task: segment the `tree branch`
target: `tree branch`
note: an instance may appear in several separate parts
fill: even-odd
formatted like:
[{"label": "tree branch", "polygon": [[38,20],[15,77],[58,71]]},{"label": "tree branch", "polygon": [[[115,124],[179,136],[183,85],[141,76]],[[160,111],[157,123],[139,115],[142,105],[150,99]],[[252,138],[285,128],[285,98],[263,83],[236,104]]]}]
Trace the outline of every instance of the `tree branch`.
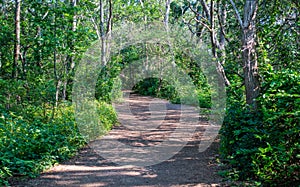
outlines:
[{"label": "tree branch", "polygon": [[245,5],[244,12],[245,10],[244,17],[244,26],[242,27],[247,28],[250,26],[250,22],[256,17],[257,7],[257,1],[255,0],[250,0],[252,1],[247,0]]},{"label": "tree branch", "polygon": [[[200,13],[196,11],[196,10],[191,7],[191,3],[189,3],[189,7],[190,9],[196,16],[197,17],[198,16],[202,18],[200,19],[203,19],[208,22],[208,20],[201,15],[200,14]],[[198,20],[198,19],[197,18],[197,20]],[[199,21],[200,21],[200,20],[199,19]]]},{"label": "tree branch", "polygon": [[242,29],[243,27],[243,23],[240,15],[238,11],[234,2],[232,1],[234,0],[230,0],[231,3],[235,11],[235,14],[241,27]]},{"label": "tree branch", "polygon": [[208,7],[204,0],[202,0],[200,1],[202,6],[203,6],[205,12],[209,20],[210,20],[210,16]]},{"label": "tree branch", "polygon": [[194,18],[195,21],[201,24],[207,28],[211,33],[212,31],[212,29],[206,24],[196,18]]},{"label": "tree branch", "polygon": [[[224,28],[226,24],[221,23],[224,22],[226,19],[226,15],[222,15],[222,17],[220,16],[219,7],[218,7],[217,11],[218,11],[217,13],[219,26],[220,26],[221,35],[223,35],[224,39],[229,43],[230,41],[226,36],[224,29]],[[222,43],[221,41],[220,43]]]}]

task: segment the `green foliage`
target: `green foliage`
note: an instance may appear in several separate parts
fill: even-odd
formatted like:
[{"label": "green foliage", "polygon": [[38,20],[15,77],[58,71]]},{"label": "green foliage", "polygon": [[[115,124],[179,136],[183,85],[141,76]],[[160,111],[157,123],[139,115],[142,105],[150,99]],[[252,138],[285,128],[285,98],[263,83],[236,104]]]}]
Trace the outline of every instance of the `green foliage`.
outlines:
[{"label": "green foliage", "polygon": [[178,95],[176,92],[175,88],[167,82],[161,79],[155,78],[147,78],[137,83],[133,88],[133,90],[142,95],[147,95],[162,98],[168,99],[172,101],[174,101],[177,99]]},{"label": "green foliage", "polygon": [[265,81],[262,86],[264,90],[259,99],[258,98],[261,108],[258,112],[251,112],[237,104],[232,104],[228,110],[224,124],[221,131],[221,151],[224,158],[233,168],[231,174],[241,180],[255,180],[259,181],[263,184],[270,185],[293,185],[300,184],[299,180],[300,164],[299,159],[300,147],[299,143],[300,133],[300,97],[299,93],[300,87],[300,73],[292,70],[278,71],[274,71],[270,68],[264,75]]},{"label": "green foliage", "polygon": [[85,100],[87,101],[82,102],[80,108],[77,105],[76,112],[76,118],[78,125],[79,130],[84,137],[87,141],[91,141],[101,137],[102,136],[111,130],[112,126],[113,125],[117,123],[117,116],[112,106],[102,101],[100,101],[100,102],[96,100],[91,101]]},{"label": "green foliage", "polygon": [[122,87],[122,83],[118,76],[120,72],[120,68],[118,62],[114,61],[113,61],[111,66],[113,66],[111,68],[103,67],[100,72],[99,75],[96,86],[95,97],[99,100],[104,101],[110,103],[113,101],[117,101],[121,99],[122,97],[122,93],[121,91]]},{"label": "green foliage", "polygon": [[[134,91],[142,95],[146,95],[165,99],[177,104],[181,103],[184,104],[193,104],[193,100],[189,101],[191,96],[191,92],[185,93],[180,93],[180,96],[179,94],[175,87],[166,81],[162,79],[156,78],[150,77],[152,78],[147,78],[137,83],[133,88]],[[197,92],[199,101],[199,106],[202,108],[210,108],[211,106],[211,101],[210,94],[206,92],[201,92],[201,90],[194,90]]]},{"label": "green foliage", "polygon": [[[9,113],[2,112],[0,122],[0,135],[1,139],[0,150],[1,170],[2,172],[0,178],[2,184],[8,176],[15,175],[24,175],[32,177],[36,175],[40,172],[46,169],[55,163],[68,158],[74,155],[78,148],[82,147],[85,143],[76,128],[76,126],[70,110],[67,106],[64,112],[62,112],[54,119],[47,122],[48,123],[43,122],[38,118],[30,118],[26,119],[22,116],[18,116],[11,112]],[[42,115],[41,113],[35,114],[38,115]]]},{"label": "green foliage", "polygon": [[[56,113],[53,119],[46,120],[42,117],[45,109],[28,107],[27,108],[32,115],[30,116],[21,116],[11,112],[7,113],[2,110],[0,118],[0,184],[7,184],[7,178],[14,175],[19,175],[32,177],[36,176],[40,172],[50,167],[54,164],[62,161],[74,156],[78,149],[85,145],[86,142],[81,134],[78,130],[74,117],[74,108],[68,104],[61,104]],[[105,129],[110,129],[117,120],[116,115],[111,105],[100,103],[97,106],[97,112],[99,119],[104,126]],[[46,115],[52,116],[52,109],[46,111]]]},{"label": "green foliage", "polygon": [[[21,6],[21,39],[20,43],[21,55],[16,68],[18,74],[14,79],[12,75],[15,39],[14,28],[15,6],[14,1],[1,1],[0,22],[0,160],[0,185],[8,185],[7,178],[16,175],[35,176],[41,171],[55,163],[68,158],[75,154],[76,150],[85,144],[84,138],[90,139],[96,138],[110,130],[113,124],[117,122],[116,115],[111,105],[107,104],[113,101],[119,101],[122,96],[121,88],[129,82],[141,78],[132,73],[142,60],[152,56],[162,56],[169,47],[158,44],[138,44],[124,48],[117,54],[110,54],[110,62],[99,71],[95,96],[98,101],[90,101],[86,103],[87,110],[80,114],[83,120],[94,118],[91,123],[83,124],[89,137],[82,137],[79,132],[79,125],[75,123],[73,108],[66,103],[71,100],[70,96],[75,68],[87,48],[97,38],[96,27],[99,31],[99,13],[97,1],[78,1],[76,6],[62,1],[31,1],[23,0]],[[223,31],[226,35],[226,54],[224,68],[232,85],[227,89],[228,102],[227,114],[221,132],[221,150],[223,158],[233,167],[228,173],[234,180],[242,179],[256,182],[252,185],[299,185],[300,133],[300,119],[299,36],[299,7],[296,1],[277,0],[270,4],[266,1],[259,1],[256,24],[257,29],[256,50],[261,81],[261,95],[257,99],[259,106],[258,111],[250,111],[245,107],[243,68],[240,47],[240,29],[231,5],[225,1],[216,1],[226,3],[227,16]],[[120,25],[127,22],[137,23],[164,20],[165,3],[155,0],[144,1],[126,0],[114,0],[113,5],[113,25]],[[194,39],[204,43],[210,40],[208,28],[210,24],[203,6],[200,1],[173,0],[171,4],[170,23],[184,25],[189,23],[195,35]],[[173,52],[176,65],[187,73],[193,80],[199,100],[200,107],[209,108],[212,92],[198,63],[190,59],[189,52],[177,47]],[[179,91],[168,82],[155,78],[147,78],[135,85],[135,89],[138,93],[167,99],[175,103],[190,102],[190,90]],[[123,85],[118,76],[128,64],[130,73]],[[222,6],[217,5],[215,15],[215,31],[219,31],[218,15]],[[195,14],[189,9],[189,5],[200,14],[201,20],[207,26],[195,21]],[[236,1],[237,10],[243,10],[244,1]],[[104,19],[108,21],[108,3],[104,3],[105,14]],[[89,106],[94,107],[95,111],[89,112]]]},{"label": "green foliage", "polygon": [[156,20],[162,20],[163,18],[162,10],[164,6],[164,3],[160,3],[159,1],[153,0],[144,1],[124,0],[115,0],[114,3],[114,18],[113,22],[117,24],[128,22],[140,23],[141,22],[150,22]]}]

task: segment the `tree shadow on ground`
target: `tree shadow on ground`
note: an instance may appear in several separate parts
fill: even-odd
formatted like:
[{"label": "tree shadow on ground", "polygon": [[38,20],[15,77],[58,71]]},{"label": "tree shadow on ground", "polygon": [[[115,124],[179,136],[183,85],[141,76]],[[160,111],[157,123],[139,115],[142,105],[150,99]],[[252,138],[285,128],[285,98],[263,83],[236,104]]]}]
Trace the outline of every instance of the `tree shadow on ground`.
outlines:
[{"label": "tree shadow on ground", "polygon": [[[64,186],[78,187],[81,186],[98,187],[105,186],[103,187],[116,186],[116,187],[149,186],[221,186],[221,177],[217,175],[218,166],[214,159],[218,155],[219,143],[216,139],[205,152],[199,152],[199,144],[208,122],[200,119],[197,127],[192,137],[189,138],[186,145],[180,150],[174,153],[172,157],[164,160],[163,162],[153,165],[141,167],[130,165],[119,165],[100,156],[102,150],[96,150],[88,146],[80,151],[74,158],[61,164],[42,174],[37,179],[23,180],[11,180],[11,186],[22,187],[41,186],[45,187]],[[162,124],[151,130],[141,134],[139,130],[131,130],[122,125],[116,127],[108,134],[119,142],[135,147],[148,147],[159,144],[171,133],[176,129],[176,123],[179,123],[180,109],[179,105],[167,104],[168,110]],[[150,99],[144,96],[136,96],[131,108],[133,114],[148,118],[149,106],[147,103]],[[174,142],[171,146],[177,146],[186,138],[174,135]],[[105,141],[105,137],[100,140],[96,140],[89,145]],[[143,154],[151,154],[156,155],[149,151]],[[111,152],[121,151],[112,149]],[[192,127],[187,125],[186,129]],[[121,150],[123,153],[127,150]]]}]

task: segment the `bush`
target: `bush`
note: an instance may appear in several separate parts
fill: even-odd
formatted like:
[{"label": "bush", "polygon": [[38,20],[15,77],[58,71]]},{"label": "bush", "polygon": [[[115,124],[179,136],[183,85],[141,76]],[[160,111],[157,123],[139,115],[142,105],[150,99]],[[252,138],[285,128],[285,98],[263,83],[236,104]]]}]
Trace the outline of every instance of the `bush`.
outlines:
[{"label": "bush", "polygon": [[134,91],[142,95],[146,95],[151,96],[163,98],[171,100],[177,98],[178,96],[178,94],[176,92],[175,87],[172,86],[165,81],[160,79],[151,77],[152,78],[147,78],[143,80],[136,84],[133,88]]},{"label": "bush", "polygon": [[282,72],[275,72],[269,71],[265,76],[265,81],[262,87],[264,91],[258,100],[261,108],[256,112],[251,112],[237,104],[233,105],[227,110],[227,114],[221,132],[221,152],[223,157],[232,167],[231,175],[241,180],[255,180],[266,185],[293,185],[300,184],[299,180],[300,166],[300,126],[299,122],[300,116],[300,97],[299,93],[300,87],[300,77],[298,72],[286,70]]},{"label": "bush", "polygon": [[[65,103],[60,105],[57,109],[54,118],[49,118],[48,122],[45,119],[37,116],[42,116],[44,109],[37,109],[34,107],[27,107],[32,115],[24,116],[17,115],[11,112],[8,113],[3,111],[0,116],[0,184],[7,185],[7,181],[8,177],[17,175],[33,177],[37,175],[42,171],[50,167],[55,163],[65,160],[75,155],[78,149],[84,146],[86,142],[79,131],[74,118],[74,108],[69,104]],[[99,119],[104,125],[106,129],[110,129],[114,122],[115,124],[117,119],[113,107],[105,103],[98,104],[97,112],[99,115]],[[47,110],[47,115],[51,116],[52,110]]]},{"label": "bush", "polygon": [[[135,85],[133,88],[134,91],[142,95],[146,95],[161,98],[166,99],[172,102],[173,103],[180,104],[180,103],[189,105],[190,104],[194,104],[194,101],[192,97],[191,90],[186,89],[182,89],[187,92],[185,93],[180,93],[180,94],[177,92],[175,87],[171,85],[167,82],[163,80],[159,80],[158,78],[146,78]],[[198,96],[199,104],[200,108],[210,108],[211,106],[211,97],[209,92],[194,90]]]}]

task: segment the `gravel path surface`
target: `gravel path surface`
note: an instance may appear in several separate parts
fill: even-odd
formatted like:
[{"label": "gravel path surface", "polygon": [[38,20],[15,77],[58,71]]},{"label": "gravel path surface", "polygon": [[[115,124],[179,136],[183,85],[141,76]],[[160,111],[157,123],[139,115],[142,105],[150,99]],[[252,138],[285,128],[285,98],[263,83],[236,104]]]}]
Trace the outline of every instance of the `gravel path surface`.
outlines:
[{"label": "gravel path surface", "polygon": [[[140,123],[146,126],[133,129],[124,124],[114,127],[112,131],[106,136],[99,140],[93,141],[87,147],[83,149],[72,159],[54,167],[42,174],[38,178],[20,181],[16,180],[12,181],[12,186],[27,187],[53,187],[57,186],[84,187],[107,187],[111,186],[120,187],[145,187],[164,186],[168,187],[211,186],[227,186],[217,174],[220,169],[216,162],[216,158],[218,155],[218,140],[215,140],[205,152],[199,152],[199,145],[201,136],[208,124],[203,118],[199,118],[197,125],[196,130],[190,138],[186,137],[172,136],[179,125],[181,113],[180,110],[180,105],[170,104],[167,101],[134,94],[130,94],[128,101],[130,110],[133,115],[129,116],[119,110],[119,118],[121,122],[126,123],[127,118],[137,119],[141,121],[146,121],[153,116],[160,122],[156,128],[152,125],[147,126],[148,123]],[[176,152],[167,159],[154,165],[143,165],[140,158],[135,157],[126,159],[126,154],[139,148],[151,148],[151,146],[158,146],[170,136],[175,139],[174,144],[186,141],[187,143],[182,149]],[[136,149],[129,150],[111,149],[111,153],[119,152],[122,159],[114,158],[108,159],[101,156],[101,149],[97,149],[97,145],[106,141],[108,139],[112,139],[123,144]],[[151,103],[156,102],[166,105],[166,112],[162,119],[160,115],[151,114]],[[122,104],[117,104],[115,108],[123,108]],[[151,159],[144,161],[144,163],[151,163]],[[143,152],[144,156],[147,156],[148,152]],[[136,165],[133,163],[141,163]],[[144,149],[149,151],[150,149]]]}]

